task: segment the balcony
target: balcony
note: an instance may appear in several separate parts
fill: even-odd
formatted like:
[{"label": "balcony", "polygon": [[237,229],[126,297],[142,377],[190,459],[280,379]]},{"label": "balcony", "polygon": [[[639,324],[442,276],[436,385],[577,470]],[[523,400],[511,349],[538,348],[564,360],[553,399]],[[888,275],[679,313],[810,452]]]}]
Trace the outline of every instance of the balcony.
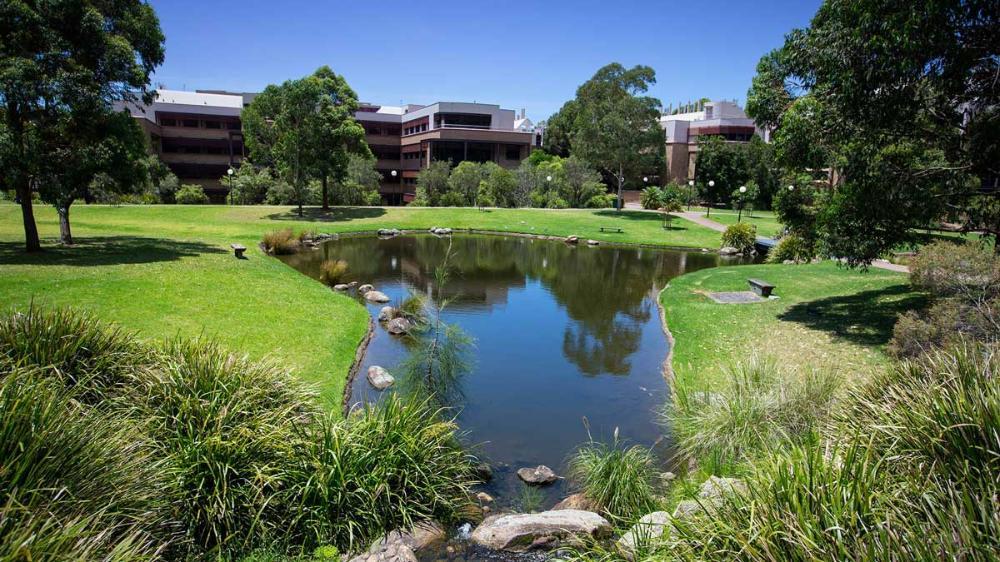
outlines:
[{"label": "balcony", "polygon": [[160,126],[160,133],[162,137],[167,138],[201,139],[220,140],[224,140],[229,138],[231,134],[242,135],[241,131],[237,130],[219,129],[212,129],[188,127],[178,127]]}]

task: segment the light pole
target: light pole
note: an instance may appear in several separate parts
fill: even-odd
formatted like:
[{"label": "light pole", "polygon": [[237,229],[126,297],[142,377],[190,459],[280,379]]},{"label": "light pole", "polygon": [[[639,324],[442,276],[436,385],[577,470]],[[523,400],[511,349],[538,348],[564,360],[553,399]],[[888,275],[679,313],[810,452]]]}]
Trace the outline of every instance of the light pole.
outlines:
[{"label": "light pole", "polygon": [[227,173],[229,185],[229,194],[230,204],[234,204],[233,192],[232,185],[233,180],[233,176],[235,172],[233,168],[229,167],[227,170]]},{"label": "light pole", "polygon": [[746,186],[740,186],[739,189],[740,196],[740,200],[738,218],[738,222],[741,222],[742,212],[744,204],[745,198],[745,194],[747,190]]},{"label": "light pole", "polygon": [[[391,170],[390,174],[394,181],[398,174],[397,170],[393,169],[394,170]],[[398,191],[400,195],[400,204],[402,204],[403,200],[402,186],[399,187]]]},{"label": "light pole", "polygon": [[[706,200],[706,217],[710,217],[710,202]],[[708,185],[711,189],[712,188],[716,185],[715,184],[714,180],[709,180]]]},{"label": "light pole", "polygon": [[687,200],[687,210],[690,211],[691,201],[693,197],[695,184],[694,180],[689,180],[688,183],[689,188]]}]

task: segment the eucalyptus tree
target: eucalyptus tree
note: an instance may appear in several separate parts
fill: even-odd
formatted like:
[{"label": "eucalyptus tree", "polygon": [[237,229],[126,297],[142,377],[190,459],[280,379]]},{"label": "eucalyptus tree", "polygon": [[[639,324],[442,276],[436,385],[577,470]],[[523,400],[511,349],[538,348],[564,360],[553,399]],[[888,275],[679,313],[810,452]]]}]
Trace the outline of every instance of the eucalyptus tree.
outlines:
[{"label": "eucalyptus tree", "polygon": [[[40,185],[43,174],[52,163],[49,159],[52,153],[67,145],[72,136],[81,132],[73,126],[84,122],[80,115],[87,113],[105,120],[116,102],[152,101],[153,93],[149,88],[151,72],[164,61],[164,37],[153,7],[140,0],[64,0],[57,2],[37,0],[4,0],[0,5],[0,164],[3,170],[0,180],[3,188],[15,190],[21,207],[26,249],[37,252],[40,245],[32,207],[32,194]],[[79,185],[47,185],[50,198],[60,189],[77,190]]]}]

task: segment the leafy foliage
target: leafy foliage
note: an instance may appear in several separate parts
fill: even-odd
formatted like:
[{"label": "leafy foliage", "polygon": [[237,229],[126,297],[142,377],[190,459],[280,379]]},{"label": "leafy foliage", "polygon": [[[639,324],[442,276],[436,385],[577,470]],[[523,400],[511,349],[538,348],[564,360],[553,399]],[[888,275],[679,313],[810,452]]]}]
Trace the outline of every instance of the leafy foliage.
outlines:
[{"label": "leafy foliage", "polygon": [[732,247],[745,254],[749,254],[754,250],[756,241],[756,226],[748,223],[738,223],[728,226],[722,235],[722,245]]},{"label": "leafy foliage", "polygon": [[192,184],[185,184],[175,193],[175,200],[177,204],[186,205],[205,204],[209,203],[209,199],[200,185]]},{"label": "leafy foliage", "polygon": [[616,520],[623,522],[631,522],[654,510],[657,504],[654,485],[655,460],[650,450],[640,446],[626,446],[618,441],[616,429],[614,443],[607,445],[592,441],[582,447],[570,460],[570,477],[580,485],[585,496],[596,504],[601,511]]}]

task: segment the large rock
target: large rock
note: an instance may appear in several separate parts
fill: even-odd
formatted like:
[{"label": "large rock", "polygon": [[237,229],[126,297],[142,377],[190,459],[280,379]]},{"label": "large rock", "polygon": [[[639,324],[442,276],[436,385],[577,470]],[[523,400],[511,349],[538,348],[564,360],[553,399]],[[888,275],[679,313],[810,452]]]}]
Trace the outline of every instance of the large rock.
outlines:
[{"label": "large rock", "polygon": [[348,284],[337,284],[333,286],[336,291],[346,291],[350,288]]},{"label": "large rock", "polygon": [[364,293],[364,297],[367,301],[377,303],[382,303],[389,302],[390,298],[382,292],[375,290],[370,290]]},{"label": "large rock", "polygon": [[596,240],[590,239],[588,241],[587,239],[587,244],[591,246],[596,246],[600,244],[600,242]]},{"label": "large rock", "polygon": [[579,510],[560,510],[529,514],[515,514],[492,516],[485,519],[473,532],[471,537],[474,542],[490,549],[520,552],[536,549],[550,549],[566,544],[577,544],[587,538],[602,539],[611,535],[612,529],[610,523],[598,514],[592,512]]},{"label": "large rock", "polygon": [[415,553],[447,540],[446,530],[439,523],[433,522],[419,523],[409,530],[397,530],[389,533],[378,540],[365,552],[350,559],[350,562],[416,562]]},{"label": "large rock", "polygon": [[569,244],[578,244],[579,240],[579,236],[572,235],[565,238],[565,242]]},{"label": "large rock", "polygon": [[363,295],[370,291],[374,290],[374,287],[370,284],[362,284],[357,289],[359,293]]},{"label": "large rock", "polygon": [[673,518],[680,519],[686,518],[695,515],[705,510],[702,504],[695,500],[683,500],[677,504],[673,514]]},{"label": "large rock", "polygon": [[634,558],[636,548],[641,545],[647,545],[656,540],[661,538],[665,533],[669,533],[672,516],[668,512],[657,511],[644,516],[621,537],[617,543],[617,547],[623,556],[630,560]]},{"label": "large rock", "polygon": [[448,235],[452,234],[452,228],[435,227],[431,229],[432,233],[436,235]]},{"label": "large rock", "polygon": [[387,322],[392,319],[393,319],[396,314],[396,309],[391,306],[386,306],[381,308],[378,315],[378,320],[383,322]]},{"label": "large rock", "polygon": [[387,327],[388,332],[395,335],[400,335],[408,333],[412,329],[412,325],[406,318],[398,317],[399,318],[394,318],[388,322]]},{"label": "large rock", "polygon": [[597,506],[593,502],[582,493],[575,493],[563,499],[553,507],[553,510],[565,510],[569,509],[576,510],[595,511]]},{"label": "large rock", "polygon": [[728,256],[735,255],[739,254],[740,252],[737,248],[730,246],[725,246],[720,249],[719,252],[722,255]]},{"label": "large rock", "polygon": [[518,469],[517,474],[520,479],[527,483],[537,485],[541,485],[550,484],[559,478],[548,466],[540,465],[531,469],[527,467]]},{"label": "large rock", "polygon": [[380,366],[369,366],[367,373],[367,377],[370,384],[375,388],[379,390],[383,390],[394,384],[394,377],[391,376],[387,370]]},{"label": "large rock", "polygon": [[701,485],[699,496],[702,500],[707,500],[717,504],[723,500],[723,496],[733,493],[742,494],[746,492],[746,485],[741,479],[712,476]]},{"label": "large rock", "polygon": [[400,230],[394,228],[390,229],[383,228],[378,230],[377,233],[380,236],[388,237],[392,237],[396,236],[400,234]]}]

